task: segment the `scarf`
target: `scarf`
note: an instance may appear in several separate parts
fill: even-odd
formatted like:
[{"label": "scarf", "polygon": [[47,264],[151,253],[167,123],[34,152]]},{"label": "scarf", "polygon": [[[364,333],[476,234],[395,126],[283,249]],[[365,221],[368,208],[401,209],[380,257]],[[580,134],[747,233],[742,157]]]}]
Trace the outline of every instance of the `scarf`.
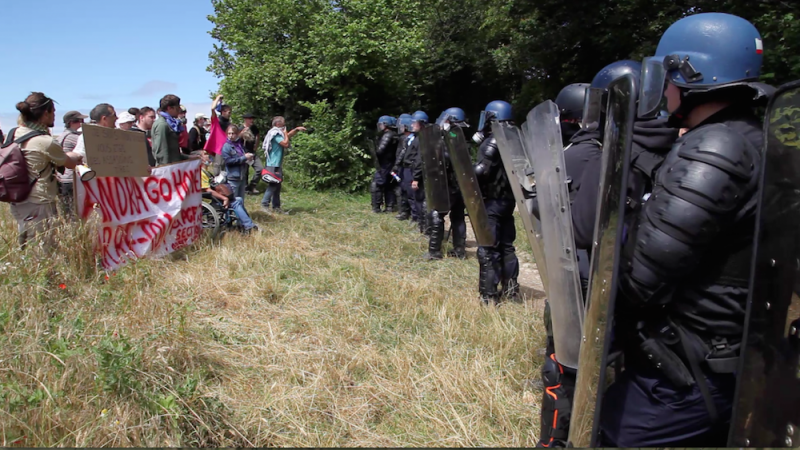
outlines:
[{"label": "scarf", "polygon": [[47,134],[51,134],[49,132],[49,128],[39,123],[28,122],[24,122],[24,126],[30,129],[37,131],[43,132]]},{"label": "scarf", "polygon": [[271,143],[273,138],[277,135],[283,133],[283,128],[273,127],[267,134],[262,145],[265,155],[268,160],[269,156],[269,153],[271,149]]},{"label": "scarf", "polygon": [[160,114],[167,122],[171,130],[178,134],[180,134],[183,130],[183,125],[179,119],[174,118],[167,113],[162,111]]},{"label": "scarf", "polygon": [[245,153],[243,148],[241,139],[240,139],[236,141],[232,141],[228,138],[227,143],[229,144],[234,148],[239,155],[240,156],[244,156]]}]

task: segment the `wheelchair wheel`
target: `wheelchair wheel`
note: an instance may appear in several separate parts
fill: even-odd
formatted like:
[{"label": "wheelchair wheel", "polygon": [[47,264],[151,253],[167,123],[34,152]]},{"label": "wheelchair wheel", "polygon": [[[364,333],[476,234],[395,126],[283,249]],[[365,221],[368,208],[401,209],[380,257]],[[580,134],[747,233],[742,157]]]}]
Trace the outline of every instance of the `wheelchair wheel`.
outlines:
[{"label": "wheelchair wheel", "polygon": [[205,230],[212,230],[212,235],[216,236],[221,226],[221,219],[218,213],[213,206],[206,202],[201,202],[202,212],[202,228]]}]

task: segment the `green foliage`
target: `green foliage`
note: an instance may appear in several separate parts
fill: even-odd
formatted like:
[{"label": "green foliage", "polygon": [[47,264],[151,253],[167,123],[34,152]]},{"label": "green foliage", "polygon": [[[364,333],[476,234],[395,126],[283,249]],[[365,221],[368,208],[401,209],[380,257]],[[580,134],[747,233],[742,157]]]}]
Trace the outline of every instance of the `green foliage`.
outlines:
[{"label": "green foliage", "polygon": [[[316,189],[343,187],[343,179],[352,180],[347,189],[363,187],[369,162],[352,171],[357,157],[368,154],[362,130],[372,130],[378,116],[423,109],[433,118],[450,106],[460,106],[473,121],[487,102],[502,98],[513,103],[517,120],[521,120],[534,105],[557,94],[566,83],[589,82],[600,68],[620,59],[639,59],[654,52],[661,34],[677,19],[699,12],[728,12],[754,22],[764,37],[764,81],[777,85],[800,77],[800,6],[799,2],[735,0],[543,0],[465,0],[455,3],[444,0],[302,0],[278,0],[264,4],[259,0],[212,0],[215,9],[212,34],[219,42],[211,53],[210,70],[222,79],[220,85],[228,103],[264,117],[282,114],[293,127],[312,117],[314,124],[329,123],[322,115],[338,113],[349,123],[336,122],[336,129],[324,132],[319,126],[307,153],[300,157],[321,156],[318,168],[306,159],[297,166],[302,173],[287,172],[288,179]],[[353,126],[347,134],[338,131]],[[335,170],[323,174],[316,169]],[[322,136],[335,139],[326,143]]]},{"label": "green foliage", "polygon": [[97,381],[104,391],[124,395],[134,393],[142,387],[137,375],[137,370],[141,365],[141,349],[130,342],[127,338],[121,337],[105,336],[99,341],[95,351],[98,366]]},{"label": "green foliage", "polygon": [[354,100],[340,108],[324,100],[316,103],[305,103],[312,113],[306,124],[314,132],[298,134],[293,140],[293,150],[287,158],[287,172],[293,176],[297,172],[297,179],[292,181],[297,185],[318,190],[327,189],[339,189],[351,192],[364,188],[369,182],[371,163],[369,154],[353,145],[363,131],[353,109]]}]

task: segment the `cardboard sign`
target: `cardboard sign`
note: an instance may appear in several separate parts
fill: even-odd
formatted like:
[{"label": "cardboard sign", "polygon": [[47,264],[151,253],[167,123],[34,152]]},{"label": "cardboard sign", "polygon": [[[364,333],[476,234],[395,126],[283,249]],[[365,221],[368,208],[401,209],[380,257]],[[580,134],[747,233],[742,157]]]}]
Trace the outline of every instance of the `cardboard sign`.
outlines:
[{"label": "cardboard sign", "polygon": [[137,131],[128,131],[87,124],[82,124],[82,130],[85,144],[87,164],[95,172],[98,177],[148,177],[149,169],[145,134]]},{"label": "cardboard sign", "polygon": [[202,221],[201,160],[197,159],[154,168],[149,177],[97,177],[88,181],[77,181],[76,188],[78,216],[86,220],[96,207],[103,219],[99,229],[97,251],[101,254],[103,267],[107,270],[114,270],[122,266],[129,260],[151,256],[163,256],[193,243],[202,233]]}]

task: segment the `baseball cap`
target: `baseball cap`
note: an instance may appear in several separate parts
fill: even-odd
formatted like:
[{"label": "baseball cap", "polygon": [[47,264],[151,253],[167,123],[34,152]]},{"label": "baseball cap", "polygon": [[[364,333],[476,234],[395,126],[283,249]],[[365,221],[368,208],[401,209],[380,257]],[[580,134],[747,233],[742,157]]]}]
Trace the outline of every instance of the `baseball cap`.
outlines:
[{"label": "baseball cap", "polygon": [[184,105],[180,105],[180,111],[185,113],[186,111],[187,113],[187,110],[185,106]]},{"label": "baseball cap", "polygon": [[83,115],[78,111],[73,110],[68,112],[63,116],[63,120],[65,124],[68,124],[76,120],[82,120],[88,117],[87,115]]},{"label": "baseball cap", "polygon": [[131,122],[135,122],[136,118],[130,113],[126,111],[120,114],[118,118],[117,123],[119,124]]},{"label": "baseball cap", "polygon": [[255,117],[256,116],[251,113],[247,113],[242,116],[244,119],[255,118]]},{"label": "baseball cap", "polygon": [[208,119],[208,117],[203,113],[198,113],[196,114],[195,115],[195,120],[204,119]]}]

